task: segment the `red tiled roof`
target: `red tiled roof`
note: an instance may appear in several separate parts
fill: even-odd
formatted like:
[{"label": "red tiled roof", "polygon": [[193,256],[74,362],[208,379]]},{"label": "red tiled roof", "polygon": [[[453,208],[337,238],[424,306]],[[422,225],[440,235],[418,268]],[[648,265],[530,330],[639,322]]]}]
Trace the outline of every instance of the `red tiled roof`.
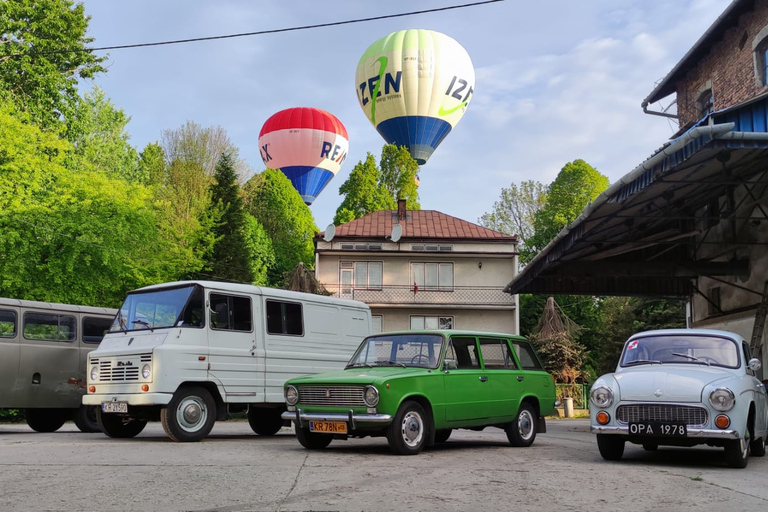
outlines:
[{"label": "red tiled roof", "polygon": [[[407,210],[405,221],[400,221],[402,228],[402,238],[433,239],[464,239],[514,241],[516,237],[508,235],[432,210]],[[376,212],[342,225],[336,227],[334,238],[344,237],[381,238],[390,236],[393,226],[398,223],[397,211],[389,210]]]}]

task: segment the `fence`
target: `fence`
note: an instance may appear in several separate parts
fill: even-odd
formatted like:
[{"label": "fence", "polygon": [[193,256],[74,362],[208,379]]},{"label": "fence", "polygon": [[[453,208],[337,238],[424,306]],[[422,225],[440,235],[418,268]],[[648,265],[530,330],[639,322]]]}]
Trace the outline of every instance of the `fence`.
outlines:
[{"label": "fence", "polygon": [[590,384],[582,383],[571,384],[557,383],[556,386],[556,399],[563,403],[565,397],[569,397],[573,398],[573,404],[575,409],[588,409]]},{"label": "fence", "polygon": [[385,285],[375,289],[371,288],[364,289],[346,285],[325,284],[326,288],[336,297],[350,298],[370,304],[432,304],[455,305],[482,305],[515,306],[514,296],[504,292],[502,287],[457,286],[441,288],[437,287],[421,286],[416,288],[412,285]]}]

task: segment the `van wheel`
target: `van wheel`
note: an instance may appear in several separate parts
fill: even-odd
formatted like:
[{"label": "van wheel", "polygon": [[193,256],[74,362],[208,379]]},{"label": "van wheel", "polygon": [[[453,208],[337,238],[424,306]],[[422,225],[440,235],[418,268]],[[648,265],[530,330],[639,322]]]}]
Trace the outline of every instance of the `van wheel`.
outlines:
[{"label": "van wheel", "polygon": [[134,419],[120,414],[108,413],[103,413],[100,407],[96,407],[96,415],[99,428],[103,433],[112,438],[132,438],[139,434],[145,427],[147,422],[143,420]]},{"label": "van wheel", "polygon": [[328,434],[319,434],[311,432],[308,428],[301,428],[296,426],[295,430],[297,438],[301,445],[308,449],[322,449],[327,447],[332,441],[332,435]]},{"label": "van wheel", "polygon": [[36,432],[47,433],[56,431],[61,428],[69,417],[70,411],[66,409],[25,409],[25,418],[28,426]]},{"label": "van wheel", "polygon": [[283,410],[279,408],[259,408],[251,407],[248,414],[248,421],[250,426],[255,433],[262,436],[271,436],[277,433],[282,428],[284,421],[281,416]]},{"label": "van wheel", "polygon": [[427,442],[430,425],[430,420],[421,405],[414,401],[406,401],[400,407],[394,419],[387,429],[387,437],[390,449],[395,453],[401,455],[415,455],[422,451]]},{"label": "van wheel", "polygon": [[180,388],[167,406],[161,409],[161,422],[168,436],[173,440],[179,442],[195,442],[204,438],[210,433],[216,418],[216,404],[210,393],[201,387]]},{"label": "van wheel", "polygon": [[81,405],[75,412],[73,416],[73,420],[75,424],[81,432],[88,433],[101,432],[97,418],[97,406],[91,406]]},{"label": "van wheel", "polygon": [[508,440],[512,446],[519,447],[528,447],[533,444],[537,433],[537,420],[535,412],[533,408],[530,404],[523,402],[520,406],[518,413],[514,421],[505,428]]}]

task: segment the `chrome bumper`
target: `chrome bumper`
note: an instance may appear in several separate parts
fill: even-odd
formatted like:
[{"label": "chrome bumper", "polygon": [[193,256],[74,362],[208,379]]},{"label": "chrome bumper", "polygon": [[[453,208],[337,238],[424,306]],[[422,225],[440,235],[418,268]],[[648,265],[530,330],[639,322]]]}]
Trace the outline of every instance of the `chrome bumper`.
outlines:
[{"label": "chrome bumper", "polygon": [[[734,430],[722,430],[704,429],[688,428],[686,437],[703,438],[739,439],[741,437],[738,431]],[[629,427],[613,426],[591,425],[590,430],[592,433],[599,434],[608,434],[629,435]]]},{"label": "chrome bumper", "polygon": [[335,413],[328,414],[318,413],[306,413],[297,407],[296,411],[287,411],[282,413],[281,417],[285,420],[289,420],[293,421],[300,427],[305,427],[305,422],[312,421],[330,421],[347,422],[351,430],[355,430],[358,422],[363,423],[376,423],[387,424],[392,422],[393,417],[388,414],[356,414],[350,409],[347,414]]}]

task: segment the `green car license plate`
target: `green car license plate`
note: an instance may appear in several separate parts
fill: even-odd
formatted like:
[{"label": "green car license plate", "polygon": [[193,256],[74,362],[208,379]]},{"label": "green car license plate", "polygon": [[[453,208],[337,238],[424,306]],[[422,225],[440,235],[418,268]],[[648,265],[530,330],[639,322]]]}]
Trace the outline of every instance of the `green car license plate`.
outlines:
[{"label": "green car license plate", "polygon": [[325,433],[336,433],[347,434],[347,424],[343,422],[315,421],[310,421],[309,424],[310,431],[314,432]]}]

